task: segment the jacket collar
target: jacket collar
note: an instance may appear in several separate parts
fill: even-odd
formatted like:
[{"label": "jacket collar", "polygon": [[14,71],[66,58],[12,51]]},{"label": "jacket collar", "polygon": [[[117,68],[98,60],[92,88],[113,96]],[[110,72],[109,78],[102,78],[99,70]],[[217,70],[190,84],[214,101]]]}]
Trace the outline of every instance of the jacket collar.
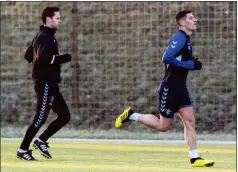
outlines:
[{"label": "jacket collar", "polygon": [[43,31],[49,33],[54,36],[54,35],[56,31],[56,29],[50,28],[46,26],[42,25],[40,27],[40,31]]},{"label": "jacket collar", "polygon": [[182,33],[190,40],[190,36],[186,34],[187,33],[182,30],[178,30]]}]

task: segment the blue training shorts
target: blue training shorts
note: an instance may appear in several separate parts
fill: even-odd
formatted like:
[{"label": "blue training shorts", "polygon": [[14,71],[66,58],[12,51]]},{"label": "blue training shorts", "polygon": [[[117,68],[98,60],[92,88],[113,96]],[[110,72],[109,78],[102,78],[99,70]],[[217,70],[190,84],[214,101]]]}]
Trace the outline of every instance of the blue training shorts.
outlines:
[{"label": "blue training shorts", "polygon": [[192,104],[187,88],[186,83],[181,83],[171,80],[162,80],[160,84],[158,94],[159,94],[158,98],[159,100],[159,104],[158,108],[159,108],[160,115],[166,118],[173,118],[174,114],[174,113],[178,112],[178,110],[184,107],[188,107],[193,105]]}]

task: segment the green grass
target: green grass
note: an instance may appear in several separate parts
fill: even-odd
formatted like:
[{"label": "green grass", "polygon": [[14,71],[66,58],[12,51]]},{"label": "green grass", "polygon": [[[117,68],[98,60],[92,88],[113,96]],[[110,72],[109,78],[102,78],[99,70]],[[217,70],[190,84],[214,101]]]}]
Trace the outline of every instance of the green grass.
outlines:
[{"label": "green grass", "polygon": [[236,145],[200,145],[199,150],[203,157],[207,159],[211,159],[215,161],[215,167],[210,167],[194,168],[190,167],[187,148],[185,144],[149,144],[125,143],[121,144],[115,143],[92,143],[53,141],[50,144],[50,151],[54,159],[48,160],[43,157],[35,150],[32,154],[40,161],[36,162],[29,162],[17,159],[16,156],[16,151],[20,143],[20,140],[16,141],[1,141],[1,172],[47,172],[45,171],[53,172],[191,172],[236,172]]},{"label": "green grass", "polygon": [[[54,135],[52,138],[70,138],[91,139],[121,139],[152,140],[184,140],[184,136],[183,131],[177,132],[170,130],[166,132],[152,132],[152,130],[141,125],[137,125],[139,126],[136,130],[131,131],[120,129],[101,130],[91,129],[84,130],[80,129],[70,128],[65,127]],[[197,133],[197,138],[198,140],[229,141],[236,141],[236,133],[228,133],[216,132],[211,134],[204,132],[202,133]],[[4,138],[23,138],[28,126],[23,127],[9,126],[1,126],[1,137]],[[44,125],[37,134],[40,134],[45,130],[48,125]]]}]

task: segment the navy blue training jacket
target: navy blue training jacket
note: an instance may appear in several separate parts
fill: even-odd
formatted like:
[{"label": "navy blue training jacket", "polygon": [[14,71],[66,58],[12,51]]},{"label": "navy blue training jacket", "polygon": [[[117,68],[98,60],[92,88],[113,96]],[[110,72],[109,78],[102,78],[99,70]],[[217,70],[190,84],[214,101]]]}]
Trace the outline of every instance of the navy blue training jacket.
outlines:
[{"label": "navy blue training jacket", "polygon": [[190,37],[183,31],[179,29],[172,37],[169,42],[169,44],[166,50],[163,55],[162,60],[166,65],[167,66],[168,65],[165,76],[166,78],[171,77],[177,79],[181,81],[186,81],[188,70],[194,70],[194,63],[192,53],[192,46],[190,41]]}]

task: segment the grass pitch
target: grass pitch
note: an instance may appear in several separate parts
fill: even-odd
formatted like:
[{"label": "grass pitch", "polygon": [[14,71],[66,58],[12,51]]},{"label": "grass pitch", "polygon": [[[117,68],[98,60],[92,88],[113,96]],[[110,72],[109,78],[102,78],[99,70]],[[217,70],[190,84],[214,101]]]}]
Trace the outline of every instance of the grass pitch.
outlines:
[{"label": "grass pitch", "polygon": [[16,158],[16,151],[21,141],[1,141],[1,172],[47,172],[45,171],[53,172],[202,172],[236,172],[236,145],[220,145],[216,144],[208,145],[199,145],[199,150],[203,157],[207,159],[211,159],[215,161],[215,166],[211,167],[194,168],[190,167],[190,164],[188,156],[188,150],[185,144],[157,144],[119,143],[96,143],[50,141],[50,152],[54,158],[50,160],[46,159],[36,150],[33,151],[33,156],[39,160],[38,162],[31,162],[20,160]]}]

